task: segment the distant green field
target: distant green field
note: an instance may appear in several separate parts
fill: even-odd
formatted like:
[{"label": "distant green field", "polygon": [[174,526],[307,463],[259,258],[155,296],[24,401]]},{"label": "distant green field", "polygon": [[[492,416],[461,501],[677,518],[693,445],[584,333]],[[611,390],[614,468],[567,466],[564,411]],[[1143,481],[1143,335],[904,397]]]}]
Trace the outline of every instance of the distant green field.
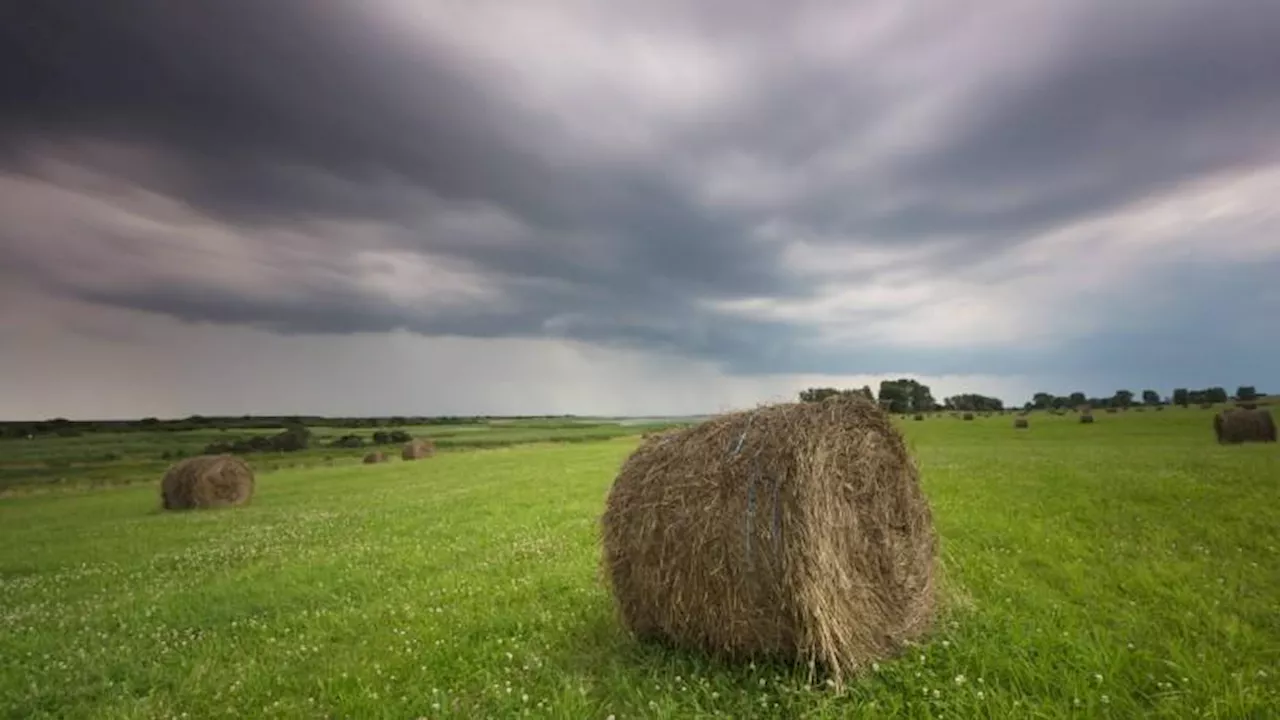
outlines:
[{"label": "distant green field", "polygon": [[[803,669],[711,663],[698,655],[634,643],[621,632],[597,576],[596,522],[613,475],[637,441],[632,437],[566,444],[524,444],[365,467],[344,456],[339,464],[263,471],[253,504],[227,511],[159,513],[155,483],[79,492],[53,491],[0,498],[0,718],[417,718],[421,717],[688,718],[710,717],[1271,718],[1280,706],[1280,453],[1278,445],[1218,446],[1206,410],[1170,410],[1097,415],[1096,425],[1035,413],[1029,430],[1015,431],[1009,415],[962,422],[947,416],[900,423],[917,457],[943,545],[952,608],[929,640],[840,692],[806,685]],[[90,448],[80,437],[79,450],[154,454],[154,438]],[[438,438],[492,437],[471,429]]]},{"label": "distant green field", "polygon": [[[281,431],[257,429],[120,432],[93,432],[74,437],[45,436],[32,439],[0,440],[0,491],[64,486],[109,485],[156,481],[168,466],[178,458],[198,454],[210,443],[255,435],[270,435]],[[606,439],[644,432],[646,426],[622,426],[616,423],[552,420],[518,420],[481,424],[396,427],[418,437],[430,437],[441,451],[546,442],[577,442]],[[354,448],[326,447],[329,442],[342,435],[355,434],[368,442],[374,429],[315,427],[312,447],[303,451],[284,453],[251,453],[245,456],[255,468],[263,470],[357,463],[368,452],[378,448],[398,457],[400,444]]]}]

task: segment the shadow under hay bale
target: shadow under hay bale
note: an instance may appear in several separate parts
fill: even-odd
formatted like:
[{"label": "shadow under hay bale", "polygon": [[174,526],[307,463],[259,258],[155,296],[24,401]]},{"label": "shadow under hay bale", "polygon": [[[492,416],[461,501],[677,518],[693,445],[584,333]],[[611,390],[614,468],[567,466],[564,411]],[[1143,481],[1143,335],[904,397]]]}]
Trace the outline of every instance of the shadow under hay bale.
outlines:
[{"label": "shadow under hay bale", "polygon": [[364,464],[375,464],[382,463],[387,461],[387,457],[385,453],[381,451],[369,452],[364,456],[363,461]]},{"label": "shadow under hay bale", "polygon": [[1095,422],[1094,417],[1092,414],[1085,413],[1080,415],[1079,422],[1082,424],[1092,424]]},{"label": "shadow under hay bale", "polygon": [[197,456],[178,461],[167,470],[161,481],[162,507],[167,510],[178,510],[235,506],[248,503],[254,493],[256,483],[253,469],[242,459],[231,454]]},{"label": "shadow under hay bale", "polygon": [[406,444],[403,449],[401,455],[403,460],[415,460],[427,458],[434,456],[436,452],[434,442],[428,439],[415,439]]},{"label": "shadow under hay bale", "polygon": [[1014,429],[1029,429],[1029,422],[1025,417],[1020,417],[1014,420]]},{"label": "shadow under hay bale", "polygon": [[971,421],[975,419],[973,413],[964,413],[960,418],[965,421]]},{"label": "shadow under hay bale", "polygon": [[1215,415],[1213,425],[1218,444],[1236,444],[1250,442],[1277,442],[1277,427],[1273,417],[1268,410],[1227,409]]},{"label": "shadow under hay bale", "polygon": [[930,629],[934,617],[937,540],[929,507],[904,440],[886,413],[863,398],[837,396],[818,402],[780,404],[716,417],[677,434],[644,442],[624,463],[609,493],[601,522],[603,546],[602,567],[624,626],[637,637],[698,650],[723,659],[772,658],[797,661],[826,672],[837,685],[877,660],[891,656]]}]

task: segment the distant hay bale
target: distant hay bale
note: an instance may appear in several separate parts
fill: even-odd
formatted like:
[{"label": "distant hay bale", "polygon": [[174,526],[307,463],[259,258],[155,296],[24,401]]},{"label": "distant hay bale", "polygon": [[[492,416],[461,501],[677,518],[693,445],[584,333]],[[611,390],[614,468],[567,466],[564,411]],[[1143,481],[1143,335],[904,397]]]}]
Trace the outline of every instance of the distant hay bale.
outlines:
[{"label": "distant hay bale", "polygon": [[161,480],[161,496],[163,509],[177,510],[234,506],[248,503],[254,493],[256,484],[253,469],[242,459],[231,454],[196,456],[182,460],[170,466]]},{"label": "distant hay bale", "polygon": [[963,414],[961,419],[965,421],[971,421],[975,419],[973,413],[967,412]]},{"label": "distant hay bale", "polygon": [[375,464],[382,463],[387,461],[387,457],[385,453],[381,451],[369,452],[364,456],[363,461],[364,464]]},{"label": "distant hay bale", "polygon": [[414,439],[404,445],[401,455],[403,460],[416,460],[434,456],[435,452],[435,447],[434,442],[428,439]]},{"label": "distant hay bale", "polygon": [[835,683],[898,651],[930,629],[934,618],[937,542],[931,512],[903,437],[886,413],[865,398],[837,396],[818,402],[780,404],[719,416],[670,436],[646,441],[625,461],[610,490],[602,518],[603,569],[623,625],[638,638],[659,640],[725,659],[768,657],[798,661],[827,672]]},{"label": "distant hay bale", "polygon": [[1107,407],[1105,410],[1106,413],[1111,414],[1115,414],[1118,412],[1117,408],[1113,407]]},{"label": "distant hay bale", "polygon": [[1083,413],[1080,415],[1079,422],[1082,424],[1094,424],[1094,416],[1090,413]]},{"label": "distant hay bale", "polygon": [[1154,409],[1158,412],[1164,411],[1165,407],[1164,405],[1157,405]]},{"label": "distant hay bale", "polygon": [[1014,429],[1029,429],[1029,421],[1024,417],[1017,417],[1014,422]]},{"label": "distant hay bale", "polygon": [[925,418],[923,414],[916,414],[912,417],[914,421],[923,421]]},{"label": "distant hay bale", "polygon": [[1236,444],[1248,442],[1277,442],[1277,427],[1273,417],[1269,411],[1257,409],[1227,409],[1215,415],[1213,423],[1215,434],[1219,444]]}]

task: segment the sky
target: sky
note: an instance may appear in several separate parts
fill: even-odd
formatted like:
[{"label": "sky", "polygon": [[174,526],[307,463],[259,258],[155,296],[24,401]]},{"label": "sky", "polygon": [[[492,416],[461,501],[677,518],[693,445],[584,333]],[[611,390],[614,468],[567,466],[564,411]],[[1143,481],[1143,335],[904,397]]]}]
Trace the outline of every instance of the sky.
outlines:
[{"label": "sky", "polygon": [[226,0],[216,3],[42,1],[7,9],[0,25],[0,419],[170,417],[198,414],[700,414],[789,399],[808,386],[859,387],[885,378],[916,377],[939,396],[976,391],[1019,404],[1040,390],[1058,393],[1248,385],[1280,390],[1280,81],[1280,4],[1271,0],[993,1],[974,6],[940,0],[657,1]]}]

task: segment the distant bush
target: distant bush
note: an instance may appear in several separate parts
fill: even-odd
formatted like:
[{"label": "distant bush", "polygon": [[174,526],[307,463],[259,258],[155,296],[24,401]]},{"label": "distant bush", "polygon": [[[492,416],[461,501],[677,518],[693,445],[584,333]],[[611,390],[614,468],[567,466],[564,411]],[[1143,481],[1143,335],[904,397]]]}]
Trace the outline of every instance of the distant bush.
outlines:
[{"label": "distant bush", "polygon": [[282,432],[271,436],[259,435],[237,439],[231,442],[221,441],[209,444],[204,449],[204,454],[245,454],[257,452],[294,452],[307,449],[310,445],[312,431],[302,426],[291,426]]},{"label": "distant bush", "polygon": [[328,443],[330,447],[345,448],[361,448],[365,446],[365,440],[358,435],[348,434],[340,437]]},{"label": "distant bush", "polygon": [[412,436],[408,432],[401,430],[395,430],[393,431],[378,431],[373,434],[372,442],[376,445],[399,444],[407,443],[412,440]]}]

